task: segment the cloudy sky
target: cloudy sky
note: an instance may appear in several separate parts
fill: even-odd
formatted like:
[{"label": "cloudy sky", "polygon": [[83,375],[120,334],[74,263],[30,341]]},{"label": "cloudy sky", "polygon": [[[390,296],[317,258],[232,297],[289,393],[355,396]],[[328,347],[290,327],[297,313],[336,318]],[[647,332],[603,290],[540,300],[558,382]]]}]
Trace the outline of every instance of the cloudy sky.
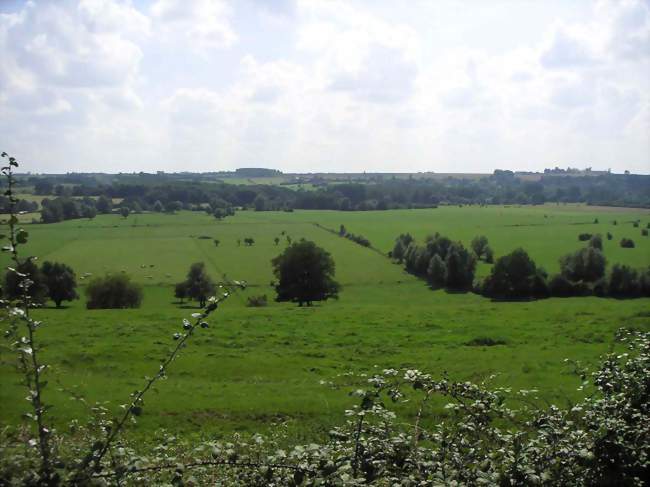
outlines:
[{"label": "cloudy sky", "polygon": [[541,170],[555,165],[650,173],[650,0],[591,1],[567,0],[408,0],[230,0],[67,0],[27,2],[0,1],[0,149],[13,153],[31,172],[105,171],[215,171],[250,166],[272,167],[291,172],[425,171],[448,172],[490,172],[495,169]]}]

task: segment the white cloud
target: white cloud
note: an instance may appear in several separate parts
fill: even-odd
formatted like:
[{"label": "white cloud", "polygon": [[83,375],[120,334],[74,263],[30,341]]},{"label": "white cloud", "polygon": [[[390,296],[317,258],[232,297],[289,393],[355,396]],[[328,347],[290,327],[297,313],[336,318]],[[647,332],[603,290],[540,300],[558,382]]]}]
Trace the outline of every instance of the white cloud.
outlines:
[{"label": "white cloud", "polygon": [[211,48],[221,48],[230,46],[236,41],[237,37],[230,24],[230,7],[226,2],[219,0],[194,0],[190,1],[178,0],[156,0],[150,8],[152,16],[156,21],[156,25],[169,43],[174,43],[183,38],[190,47]]}]

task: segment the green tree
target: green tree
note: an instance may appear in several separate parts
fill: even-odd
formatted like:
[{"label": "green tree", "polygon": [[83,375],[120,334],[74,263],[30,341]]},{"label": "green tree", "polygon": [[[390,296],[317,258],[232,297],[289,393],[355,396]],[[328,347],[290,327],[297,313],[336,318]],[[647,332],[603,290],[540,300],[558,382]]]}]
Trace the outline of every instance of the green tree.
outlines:
[{"label": "green tree", "polygon": [[214,294],[216,287],[214,283],[207,273],[203,262],[198,262],[193,264],[192,264],[188,272],[186,281],[187,287],[187,296],[198,301],[201,308],[205,306],[207,299],[210,295]]},{"label": "green tree", "polygon": [[98,212],[102,214],[106,214],[111,212],[112,207],[112,203],[110,199],[105,196],[102,195],[97,199],[96,206]]},{"label": "green tree", "polygon": [[278,282],[276,286],[277,301],[287,301],[298,302],[300,306],[304,304],[311,305],[313,301],[320,301],[338,297],[340,285],[334,280],[335,270],[335,262],[329,253],[310,241],[302,240],[288,246],[283,252],[272,260],[273,271]]},{"label": "green tree", "polygon": [[28,259],[15,268],[15,272],[13,269],[8,269],[5,275],[3,291],[4,296],[11,299],[19,299],[23,297],[24,293],[24,288],[19,285],[26,280],[30,281],[27,289],[27,295],[30,296],[32,301],[41,304],[45,302],[48,290],[45,282],[45,278],[33,259]]},{"label": "green tree", "polygon": [[153,207],[153,211],[156,212],[160,213],[164,211],[164,207],[161,201],[160,200],[156,200],[154,203]]},{"label": "green tree", "polygon": [[41,270],[43,274],[48,291],[48,295],[55,303],[57,308],[61,306],[61,301],[71,301],[79,298],[76,289],[76,277],[72,268],[65,264],[61,263],[45,261],[42,265]]},{"label": "green tree", "polygon": [[489,248],[488,241],[487,237],[483,236],[475,236],[471,243],[471,247],[475,254],[477,259],[481,260],[486,254]]},{"label": "green tree", "polygon": [[603,249],[603,242],[601,234],[597,234],[592,236],[589,242],[589,246],[602,251]]},{"label": "green tree", "polygon": [[130,213],[130,209],[128,207],[124,206],[122,206],[119,211],[120,211],[120,215],[125,218],[127,218],[128,217]]},{"label": "green tree", "polygon": [[256,212],[257,211],[265,211],[267,206],[267,200],[262,194],[256,196],[253,202],[254,207]]},{"label": "green tree", "polygon": [[446,268],[445,264],[438,254],[435,254],[431,259],[427,271],[428,279],[432,286],[432,287],[437,288],[444,287],[445,284]]},{"label": "green tree", "polygon": [[472,287],[476,263],[475,257],[469,253],[461,243],[455,242],[449,247],[445,261],[446,270],[445,283],[447,288],[455,290],[467,290]]},{"label": "green tree", "polygon": [[489,275],[485,280],[482,287],[482,293],[489,297],[510,299],[515,298],[542,297],[539,294],[545,294],[545,273],[539,269],[524,249],[518,248],[508,254],[497,259]]},{"label": "green tree", "polygon": [[578,250],[577,252],[565,256],[560,259],[561,274],[571,281],[579,281],[592,282],[596,281],[604,276],[606,264],[606,260],[600,249],[589,246]]},{"label": "green tree", "polygon": [[608,293],[614,297],[636,297],[639,293],[639,289],[638,274],[636,270],[626,265],[615,264],[611,270],[608,283]]},{"label": "green tree", "polygon": [[187,281],[178,282],[175,286],[174,296],[179,299],[182,305],[184,298],[185,300],[188,296],[188,285]]},{"label": "green tree", "polygon": [[142,288],[139,284],[133,283],[128,275],[114,273],[93,279],[88,285],[86,289],[86,294],[87,298],[86,307],[90,309],[138,308],[141,303],[143,295]]}]

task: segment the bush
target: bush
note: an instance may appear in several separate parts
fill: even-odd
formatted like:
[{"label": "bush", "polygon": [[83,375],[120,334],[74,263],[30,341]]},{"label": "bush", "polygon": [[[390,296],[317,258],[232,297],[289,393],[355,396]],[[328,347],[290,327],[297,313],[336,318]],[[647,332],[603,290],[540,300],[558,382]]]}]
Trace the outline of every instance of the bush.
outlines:
[{"label": "bush", "polygon": [[127,274],[109,274],[93,279],[88,285],[86,289],[87,302],[85,306],[89,309],[109,309],[138,308],[141,303],[143,295],[142,288],[139,284],[132,282]]},{"label": "bush", "polygon": [[637,297],[640,293],[641,290],[639,285],[638,274],[636,270],[626,265],[615,264],[612,268],[609,279],[608,290],[610,296],[621,298],[630,298]]},{"label": "bush", "polygon": [[641,231],[641,235],[644,236],[648,236],[649,230],[647,229],[642,229]]},{"label": "bush", "polygon": [[626,238],[622,238],[620,242],[620,246],[623,248],[633,248],[636,246],[635,245],[632,239]]},{"label": "bush", "polygon": [[548,283],[549,294],[554,297],[563,297],[586,296],[590,295],[592,292],[588,284],[581,282],[572,282],[564,276],[559,274],[552,277]]},{"label": "bush", "polygon": [[582,233],[578,235],[579,242],[580,241],[587,241],[591,239],[592,238],[592,234],[588,233]]},{"label": "bush", "polygon": [[268,305],[267,296],[265,293],[264,295],[260,295],[250,296],[247,299],[247,304],[245,304],[249,307],[265,307]]},{"label": "bush", "polygon": [[602,238],[600,234],[597,234],[592,236],[592,237],[589,241],[589,246],[602,251],[603,249],[603,243]]},{"label": "bush", "polygon": [[608,240],[612,240],[613,236],[610,232],[607,232],[607,238]]},{"label": "bush", "polygon": [[546,273],[542,270],[537,268],[533,261],[523,249],[519,248],[509,254],[499,258],[491,269],[490,275],[486,278],[482,287],[482,294],[488,297],[506,299],[540,297],[545,297],[548,293],[546,282]]},{"label": "bush", "polygon": [[606,264],[606,259],[600,250],[594,247],[589,246],[574,253],[565,256],[560,259],[561,274],[571,281],[580,281],[593,282],[604,276]]}]

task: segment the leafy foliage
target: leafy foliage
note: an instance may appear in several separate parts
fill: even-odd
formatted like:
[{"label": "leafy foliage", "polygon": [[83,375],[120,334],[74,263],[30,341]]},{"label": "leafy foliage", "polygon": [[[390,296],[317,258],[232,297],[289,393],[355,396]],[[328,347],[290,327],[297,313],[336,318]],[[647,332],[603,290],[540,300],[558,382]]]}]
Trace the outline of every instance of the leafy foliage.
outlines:
[{"label": "leafy foliage", "polygon": [[272,260],[273,269],[278,282],[275,287],[278,301],[289,301],[298,302],[300,306],[304,304],[310,305],[314,301],[320,301],[338,297],[339,285],[334,279],[335,271],[335,264],[330,254],[313,242],[305,240],[301,240],[290,245],[279,255]]},{"label": "leafy foliage", "polygon": [[538,269],[534,262],[523,249],[519,248],[509,254],[498,259],[491,270],[491,274],[485,279],[482,288],[482,293],[487,296],[495,298],[510,299],[515,298],[548,297],[548,292],[546,281],[546,274],[542,269]]},{"label": "leafy foliage", "polygon": [[62,301],[71,301],[79,298],[76,289],[76,277],[72,268],[65,264],[61,263],[45,261],[42,266],[41,270],[45,278],[45,283],[48,290],[48,295],[55,303],[57,307],[60,307]]},{"label": "leafy foliage", "polygon": [[140,285],[131,281],[130,277],[122,273],[114,273],[99,277],[94,278],[88,285],[85,292],[87,297],[86,306],[89,309],[136,308],[140,306],[143,295],[142,289]]},{"label": "leafy foliage", "polygon": [[[185,297],[197,300],[199,303],[200,307],[204,307],[209,296],[215,293],[216,286],[206,271],[204,262],[198,262],[191,265],[185,281],[176,285],[176,292],[183,289],[185,290]],[[176,297],[181,298],[177,294]]]}]

